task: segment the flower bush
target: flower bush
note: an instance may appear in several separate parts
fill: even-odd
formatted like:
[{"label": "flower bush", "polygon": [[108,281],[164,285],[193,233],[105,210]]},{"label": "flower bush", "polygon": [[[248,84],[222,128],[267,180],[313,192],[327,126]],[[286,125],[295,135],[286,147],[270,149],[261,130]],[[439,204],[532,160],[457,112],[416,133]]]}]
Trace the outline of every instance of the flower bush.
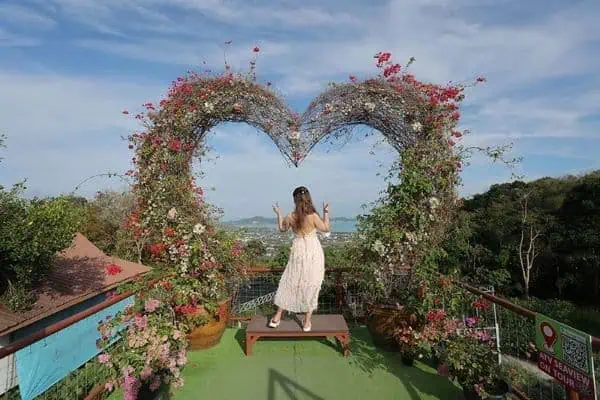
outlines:
[{"label": "flower bush", "polygon": [[473,326],[464,328],[461,333],[448,342],[441,357],[441,361],[448,366],[450,376],[456,379],[465,392],[477,393],[482,398],[486,398],[488,393],[495,394],[502,391],[504,385],[501,376],[498,361],[498,355],[490,338],[484,331],[477,329]]},{"label": "flower bush", "polygon": [[151,391],[157,391],[164,383],[176,387],[183,385],[181,371],[186,362],[186,351],[187,345],[186,334],[190,327],[176,315],[174,293],[170,290],[173,284],[167,279],[163,279],[144,294],[139,294],[134,304],[100,324],[99,329],[101,336],[99,346],[104,350],[98,357],[98,361],[111,371],[111,376],[105,387],[110,391],[121,386],[126,400],[135,400],[140,390],[145,386]]},{"label": "flower bush", "polygon": [[[413,143],[409,146],[403,140],[399,158],[389,171],[387,178],[388,187],[368,215],[360,216],[358,226],[360,254],[358,264],[364,267],[360,273],[367,288],[368,301],[374,303],[394,303],[402,301],[407,285],[415,273],[421,273],[417,280],[428,281],[427,271],[436,270],[435,259],[439,257],[439,245],[454,214],[457,203],[456,187],[460,182],[458,174],[462,165],[461,153],[452,150],[456,143],[466,132],[455,129],[460,116],[459,105],[463,99],[466,85],[434,85],[420,82],[398,64],[392,63],[390,53],[380,53],[377,57],[377,65],[382,71],[378,81],[392,86],[401,93],[411,93],[404,97],[401,107],[407,111],[397,115],[394,123],[403,125],[403,131],[411,131]],[[484,80],[480,78],[476,83]]]}]

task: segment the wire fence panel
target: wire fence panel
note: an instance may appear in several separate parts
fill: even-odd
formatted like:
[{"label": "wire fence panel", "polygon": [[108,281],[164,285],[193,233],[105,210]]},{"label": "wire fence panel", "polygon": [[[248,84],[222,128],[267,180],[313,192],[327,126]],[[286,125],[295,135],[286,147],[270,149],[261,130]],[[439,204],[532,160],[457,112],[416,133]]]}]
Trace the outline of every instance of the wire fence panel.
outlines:
[{"label": "wire fence panel", "polygon": [[[97,385],[103,385],[109,378],[107,369],[101,365],[96,360],[92,360],[73,372],[56,384],[51,387],[42,394],[36,397],[36,400],[83,400]],[[0,397],[1,400],[21,400],[21,396],[18,387],[11,390]],[[109,392],[101,392],[96,399],[100,400],[108,398]]]}]

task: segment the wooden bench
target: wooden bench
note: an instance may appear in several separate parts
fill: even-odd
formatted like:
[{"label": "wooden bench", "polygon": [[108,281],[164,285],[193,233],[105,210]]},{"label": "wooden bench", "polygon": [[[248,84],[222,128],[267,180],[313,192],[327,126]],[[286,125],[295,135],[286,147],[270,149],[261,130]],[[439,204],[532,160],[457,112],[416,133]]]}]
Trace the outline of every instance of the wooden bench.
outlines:
[{"label": "wooden bench", "polygon": [[260,337],[285,337],[289,338],[312,337],[335,337],[340,344],[344,356],[347,357],[349,353],[350,336],[347,324],[342,315],[312,315],[312,328],[310,332],[304,332],[301,326],[297,320],[286,320],[282,319],[280,325],[276,328],[272,328],[268,327],[269,318],[264,316],[254,316],[247,327],[245,344],[247,357],[252,355],[252,346]]}]

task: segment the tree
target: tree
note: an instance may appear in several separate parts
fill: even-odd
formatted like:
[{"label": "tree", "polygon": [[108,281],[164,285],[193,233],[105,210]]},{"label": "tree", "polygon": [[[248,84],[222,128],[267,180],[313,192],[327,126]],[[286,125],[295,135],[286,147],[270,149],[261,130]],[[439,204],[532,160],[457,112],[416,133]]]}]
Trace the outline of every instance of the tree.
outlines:
[{"label": "tree", "polygon": [[261,240],[257,239],[251,239],[246,244],[246,251],[253,259],[258,260],[262,258],[266,255],[267,249],[265,245]]},{"label": "tree", "polygon": [[122,238],[120,231],[125,218],[132,211],[134,198],[131,192],[127,191],[121,192],[109,190],[102,192],[98,192],[93,201],[87,203],[87,222],[81,231],[86,237],[107,254],[113,254],[122,247],[119,242]]},{"label": "tree", "polygon": [[528,192],[523,194],[520,200],[521,214],[520,239],[518,249],[519,261],[522,273],[524,292],[525,297],[529,298],[531,276],[532,270],[535,266],[535,262],[540,253],[540,237],[542,233],[539,225],[535,220],[529,208],[529,198],[532,192]]},{"label": "tree", "polygon": [[564,202],[558,212],[560,239],[556,244],[556,251],[560,255],[565,266],[560,278],[560,285],[569,291],[569,296],[581,301],[588,299],[596,299],[596,303],[600,297],[600,245],[600,172],[595,172],[581,178],[578,184],[569,191]]}]

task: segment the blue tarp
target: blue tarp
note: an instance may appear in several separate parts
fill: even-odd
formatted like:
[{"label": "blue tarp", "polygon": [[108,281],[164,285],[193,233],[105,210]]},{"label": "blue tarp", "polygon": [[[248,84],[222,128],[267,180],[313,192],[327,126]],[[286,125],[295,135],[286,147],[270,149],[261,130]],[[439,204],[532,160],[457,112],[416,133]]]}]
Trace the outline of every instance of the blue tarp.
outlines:
[{"label": "blue tarp", "polygon": [[22,400],[31,400],[42,393],[80,367],[99,353],[96,343],[100,336],[97,329],[99,322],[108,316],[112,316],[134,302],[134,295],[117,303],[91,316],[21,350],[16,353],[16,366],[20,392]]}]

